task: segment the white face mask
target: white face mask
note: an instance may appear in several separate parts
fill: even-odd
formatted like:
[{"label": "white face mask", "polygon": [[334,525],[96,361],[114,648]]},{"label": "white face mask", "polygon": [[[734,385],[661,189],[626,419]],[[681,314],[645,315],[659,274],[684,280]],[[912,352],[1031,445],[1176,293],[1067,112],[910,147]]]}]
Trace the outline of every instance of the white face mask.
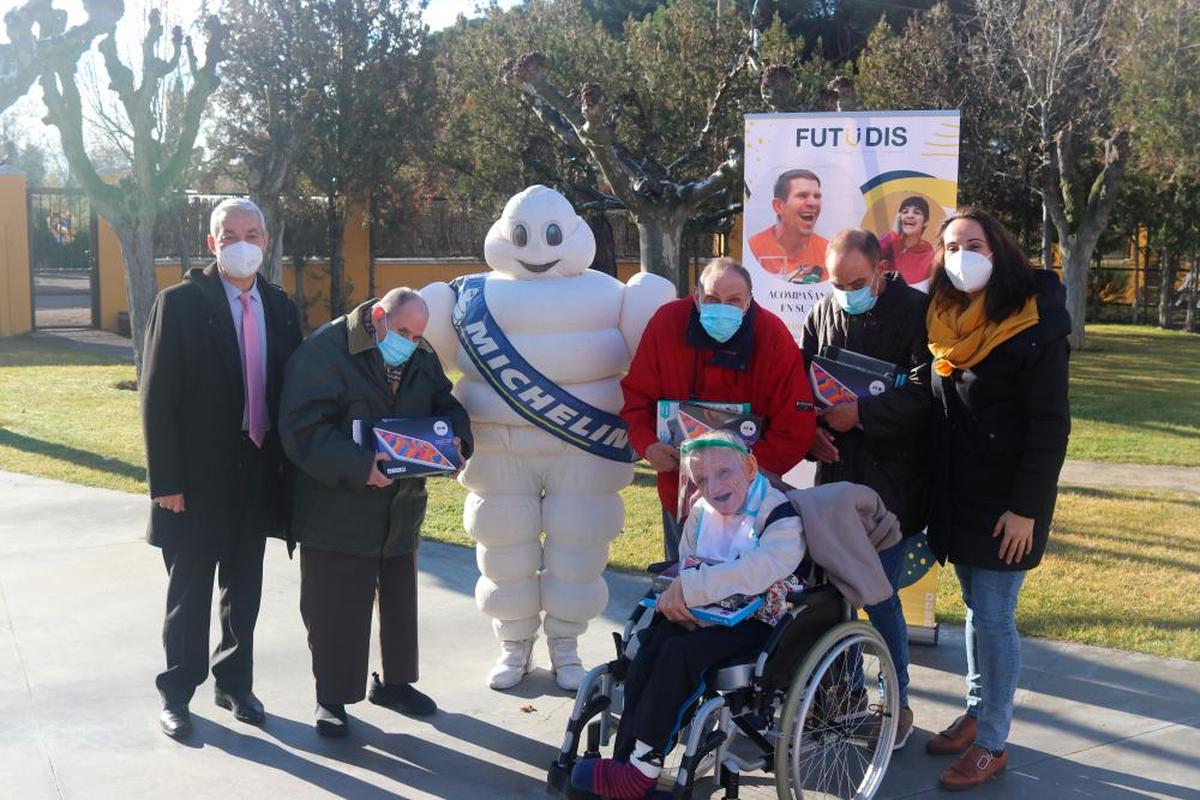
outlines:
[{"label": "white face mask", "polygon": [[223,270],[233,278],[242,279],[251,277],[258,271],[263,259],[263,250],[258,246],[244,241],[240,241],[233,244],[224,246],[219,249],[217,256],[218,263]]},{"label": "white face mask", "polygon": [[944,261],[945,271],[952,284],[961,291],[971,293],[984,288],[988,283],[993,267],[991,259],[987,256],[977,251],[960,250],[955,252],[946,254]]}]

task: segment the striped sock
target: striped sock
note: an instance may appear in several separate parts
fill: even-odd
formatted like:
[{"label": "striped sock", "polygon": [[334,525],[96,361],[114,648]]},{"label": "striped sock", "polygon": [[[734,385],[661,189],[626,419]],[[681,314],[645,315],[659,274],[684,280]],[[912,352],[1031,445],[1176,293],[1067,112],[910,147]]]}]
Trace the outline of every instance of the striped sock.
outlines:
[{"label": "striped sock", "polygon": [[587,759],[579,761],[572,770],[571,783],[575,787],[612,800],[639,800],[648,796],[656,784],[656,779],[645,775],[633,763],[604,759]]}]

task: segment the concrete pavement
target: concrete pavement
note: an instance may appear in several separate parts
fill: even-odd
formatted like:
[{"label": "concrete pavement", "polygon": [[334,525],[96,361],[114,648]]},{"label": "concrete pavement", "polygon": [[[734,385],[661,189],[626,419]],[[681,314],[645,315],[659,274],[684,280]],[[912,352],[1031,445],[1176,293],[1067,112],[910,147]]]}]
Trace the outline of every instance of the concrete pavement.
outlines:
[{"label": "concrete pavement", "polygon": [[[0,472],[0,798],[363,798],[521,798],[541,795],[544,770],[556,752],[571,701],[541,669],[513,693],[492,693],[481,682],[496,650],[488,622],[474,609],[472,590],[477,573],[471,551],[427,542],[421,552],[422,687],[437,698],[443,711],[428,721],[411,720],[365,702],[351,708],[353,731],[346,740],[323,740],[310,728],[313,699],[308,654],[298,611],[298,569],[279,542],[270,542],[256,648],[256,689],[270,715],[262,730],[238,723],[211,702],[211,683],[201,686],[192,705],[197,731],[192,743],[176,744],[157,731],[158,698],[152,681],[163,660],[159,640],[166,577],[158,553],[141,541],[148,504],[143,497]],[[969,796],[976,798],[1162,798],[1200,800],[1200,664],[1027,639],[1009,773]],[[958,714],[962,687],[961,630],[944,627],[941,646],[913,650],[912,692],[918,730],[906,751],[897,755],[879,798],[937,797],[936,774],[948,761],[924,755],[924,740]],[[611,635],[644,587],[642,578],[610,573],[611,601],[605,618],[594,623],[581,648],[590,662],[611,657]],[[767,791],[753,786],[743,797],[768,797]]]}]

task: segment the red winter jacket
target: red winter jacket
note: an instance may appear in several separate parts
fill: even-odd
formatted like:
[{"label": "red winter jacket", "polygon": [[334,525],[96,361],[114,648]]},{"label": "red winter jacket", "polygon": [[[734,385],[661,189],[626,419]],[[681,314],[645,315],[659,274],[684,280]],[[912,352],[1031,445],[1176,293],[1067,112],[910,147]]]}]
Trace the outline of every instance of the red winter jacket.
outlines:
[{"label": "red winter jacket", "polygon": [[[650,319],[626,376],[621,383],[624,399],[621,415],[629,429],[629,441],[640,457],[656,439],[657,400],[751,402],[751,412],[764,420],[762,437],[752,449],[762,468],[781,476],[807,456],[816,423],[803,355],[781,319],[752,302],[738,331],[725,343],[718,343],[704,331],[692,297],[667,303]],[[658,492],[665,509],[676,510],[679,476],[677,471],[658,474]]]}]

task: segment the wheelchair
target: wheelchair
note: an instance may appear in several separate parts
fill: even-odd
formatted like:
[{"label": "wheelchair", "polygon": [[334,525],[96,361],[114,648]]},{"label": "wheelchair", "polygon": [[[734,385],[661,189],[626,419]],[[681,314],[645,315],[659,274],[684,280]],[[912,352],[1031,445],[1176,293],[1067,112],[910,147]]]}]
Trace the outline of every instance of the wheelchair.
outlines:
[{"label": "wheelchair", "polygon": [[[705,675],[705,690],[686,712],[660,780],[658,797],[692,798],[697,782],[713,771],[725,800],[738,800],[741,776],[760,772],[773,773],[775,794],[781,800],[870,800],[877,792],[890,761],[897,728],[899,700],[896,672],[884,641],[871,625],[855,619],[855,610],[824,577],[820,569],[807,561],[796,573],[804,576],[803,587],[788,594],[788,612],[775,626],[761,650],[714,665]],[[548,792],[569,798],[596,797],[571,786],[570,775],[578,758],[597,758],[614,737],[622,708],[622,682],[637,649],[637,632],[647,626],[654,613],[639,603],[620,632],[613,632],[618,657],[589,671],[578,691],[558,757],[547,771]]]}]

